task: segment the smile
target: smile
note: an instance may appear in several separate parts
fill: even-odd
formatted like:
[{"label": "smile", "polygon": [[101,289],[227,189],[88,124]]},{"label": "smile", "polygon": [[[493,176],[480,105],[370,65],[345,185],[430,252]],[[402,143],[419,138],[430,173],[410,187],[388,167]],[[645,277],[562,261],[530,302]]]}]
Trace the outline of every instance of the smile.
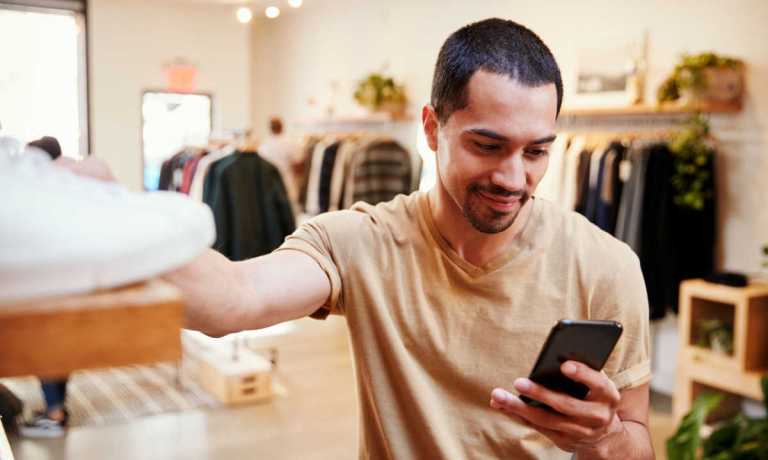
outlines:
[{"label": "smile", "polygon": [[493,195],[482,191],[475,192],[484,199],[490,207],[499,212],[510,212],[520,203],[520,197],[518,196],[501,197],[497,195]]}]

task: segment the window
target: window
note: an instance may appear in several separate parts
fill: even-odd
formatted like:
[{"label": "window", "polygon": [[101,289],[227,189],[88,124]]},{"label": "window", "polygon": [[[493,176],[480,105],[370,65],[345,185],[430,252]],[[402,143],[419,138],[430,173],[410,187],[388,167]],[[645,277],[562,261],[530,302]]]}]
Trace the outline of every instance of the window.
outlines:
[{"label": "window", "polygon": [[[85,19],[80,2],[19,2],[0,3],[0,44],[4,44],[0,58],[0,135],[14,137],[26,142],[48,135],[59,139],[64,155],[76,157],[88,154],[88,141],[85,48]],[[58,5],[69,9],[50,8]]]}]

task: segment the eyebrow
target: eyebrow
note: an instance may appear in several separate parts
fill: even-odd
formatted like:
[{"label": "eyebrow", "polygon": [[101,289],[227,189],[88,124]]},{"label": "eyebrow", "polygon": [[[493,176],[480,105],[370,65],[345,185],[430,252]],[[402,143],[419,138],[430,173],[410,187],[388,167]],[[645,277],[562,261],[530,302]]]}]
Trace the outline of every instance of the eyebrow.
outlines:
[{"label": "eyebrow", "polygon": [[[504,142],[508,142],[511,140],[505,136],[494,131],[482,128],[476,128],[468,130],[470,132],[481,136],[490,138],[499,141]],[[544,144],[552,142],[556,139],[556,135],[553,134],[533,141],[527,145],[537,145]]]}]

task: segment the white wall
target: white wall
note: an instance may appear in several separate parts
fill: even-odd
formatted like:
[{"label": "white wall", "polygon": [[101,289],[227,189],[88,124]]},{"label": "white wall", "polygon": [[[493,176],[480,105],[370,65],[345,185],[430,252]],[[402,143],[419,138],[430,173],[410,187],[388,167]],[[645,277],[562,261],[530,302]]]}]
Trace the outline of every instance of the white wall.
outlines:
[{"label": "white wall", "polygon": [[[713,51],[743,58],[748,64],[748,94],[744,113],[730,117],[718,116],[712,121],[724,139],[720,161],[720,195],[721,266],[728,269],[754,271],[760,268],[760,245],[768,240],[768,179],[768,80],[768,28],[768,3],[763,0],[724,2],[713,0],[661,0],[637,2],[551,0],[546,2],[522,0],[419,0],[366,1],[362,0],[306,0],[302,9],[274,20],[255,20],[252,37],[253,59],[253,119],[256,132],[263,132],[265,121],[270,114],[282,114],[290,124],[322,114],[321,108],[330,103],[329,88],[333,81],[340,87],[335,103],[338,114],[357,111],[351,96],[356,81],[368,72],[381,69],[386,63],[390,72],[405,82],[412,100],[411,113],[418,117],[420,105],[428,101],[433,67],[440,45],[451,32],[469,22],[494,16],[512,19],[527,25],[541,36],[553,51],[563,70],[565,82],[570,81],[575,70],[575,51],[615,37],[639,36],[646,28],[650,33],[649,60],[649,97],[682,52]],[[318,101],[313,107],[307,103],[310,97]]]},{"label": "white wall", "polygon": [[165,87],[164,65],[178,57],[188,60],[198,67],[197,90],[213,93],[214,117],[214,130],[248,128],[251,124],[249,27],[236,22],[231,5],[213,5],[190,2],[176,3],[165,0],[90,0],[89,5],[90,48],[91,126],[94,154],[106,160],[115,171],[120,181],[134,189],[142,189],[141,126],[141,94],[144,89],[161,89]]}]

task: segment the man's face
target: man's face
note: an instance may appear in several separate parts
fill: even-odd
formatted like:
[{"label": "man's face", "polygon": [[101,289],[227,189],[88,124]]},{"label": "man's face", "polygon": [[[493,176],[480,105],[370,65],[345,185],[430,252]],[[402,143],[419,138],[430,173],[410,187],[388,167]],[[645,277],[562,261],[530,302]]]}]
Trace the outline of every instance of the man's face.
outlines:
[{"label": "man's face", "polygon": [[474,74],[468,84],[468,104],[466,108],[453,112],[443,126],[438,125],[436,115],[430,106],[425,107],[423,114],[424,127],[430,147],[437,152],[438,173],[440,184],[474,228],[483,233],[499,233],[510,227],[523,206],[533,194],[548,166],[548,148],[554,139],[557,99],[555,84],[548,84],[537,87],[527,87],[508,77],[480,70]]}]

